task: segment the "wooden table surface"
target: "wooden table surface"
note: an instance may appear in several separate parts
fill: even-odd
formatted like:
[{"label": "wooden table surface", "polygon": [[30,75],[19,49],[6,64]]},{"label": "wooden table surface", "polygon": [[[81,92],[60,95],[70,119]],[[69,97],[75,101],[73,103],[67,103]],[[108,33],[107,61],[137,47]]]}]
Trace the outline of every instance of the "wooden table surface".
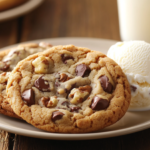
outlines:
[{"label": "wooden table surface", "polygon": [[[120,40],[119,31],[118,19],[117,4],[117,0],[45,0],[43,4],[33,11],[22,17],[4,22],[0,22],[0,48],[13,44],[21,42],[33,40],[38,39],[60,37],[92,37],[99,38],[116,40]],[[106,150],[150,150],[150,129],[131,134],[117,137],[103,139],[78,141],[66,141],[48,140],[32,138],[13,134],[2,130],[0,130],[0,150],[56,150],[69,149],[73,150],[78,149],[85,150],[83,149],[89,150],[93,149]]]}]

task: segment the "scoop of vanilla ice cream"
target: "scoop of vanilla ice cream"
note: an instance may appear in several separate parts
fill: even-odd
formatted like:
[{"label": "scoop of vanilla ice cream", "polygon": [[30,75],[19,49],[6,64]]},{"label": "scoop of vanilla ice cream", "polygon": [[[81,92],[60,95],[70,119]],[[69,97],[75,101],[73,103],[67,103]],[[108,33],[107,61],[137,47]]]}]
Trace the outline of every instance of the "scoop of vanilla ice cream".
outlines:
[{"label": "scoop of vanilla ice cream", "polygon": [[143,41],[132,41],[128,42],[119,42],[109,48],[107,55],[109,57],[118,63],[126,75],[130,84],[132,97],[131,100],[130,109],[134,110],[138,109],[137,110],[145,108],[150,108],[150,62],[150,44]]}]

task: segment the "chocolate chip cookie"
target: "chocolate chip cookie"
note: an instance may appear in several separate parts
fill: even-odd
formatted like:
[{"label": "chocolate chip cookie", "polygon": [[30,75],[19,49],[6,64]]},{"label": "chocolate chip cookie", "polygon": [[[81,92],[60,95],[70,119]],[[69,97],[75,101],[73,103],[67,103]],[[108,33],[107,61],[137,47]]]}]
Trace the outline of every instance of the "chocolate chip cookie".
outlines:
[{"label": "chocolate chip cookie", "polygon": [[37,128],[51,132],[70,133],[83,133],[96,131],[113,124],[123,117],[127,110],[131,99],[130,87],[126,77],[119,66],[112,60],[100,52],[91,50],[86,48],[76,47],[72,45],[65,46],[57,46],[38,54],[32,55],[20,62],[12,72],[8,82],[7,92],[12,108],[16,114]]},{"label": "chocolate chip cookie", "polygon": [[17,64],[20,61],[28,56],[32,54],[34,54],[38,52],[41,52],[48,48],[52,46],[52,45],[45,43],[41,42],[40,44],[31,43],[29,44],[19,45],[19,46],[9,50],[5,50],[0,52],[0,113],[1,113],[8,116],[12,117],[19,118],[13,111],[8,101],[8,99],[6,93],[6,89],[7,83],[10,73]]}]

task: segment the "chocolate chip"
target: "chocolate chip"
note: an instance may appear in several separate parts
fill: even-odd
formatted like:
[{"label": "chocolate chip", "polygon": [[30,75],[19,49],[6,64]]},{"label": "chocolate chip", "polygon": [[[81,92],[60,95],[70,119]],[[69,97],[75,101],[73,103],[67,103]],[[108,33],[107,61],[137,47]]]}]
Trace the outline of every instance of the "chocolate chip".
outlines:
[{"label": "chocolate chip", "polygon": [[64,64],[65,64],[68,62],[66,61],[70,59],[74,60],[75,59],[71,56],[65,56],[65,54],[61,54],[61,57]]},{"label": "chocolate chip", "polygon": [[102,87],[105,92],[112,93],[113,89],[113,85],[109,82],[109,78],[107,76],[103,75],[104,76],[99,77],[100,82]]},{"label": "chocolate chip", "polygon": [[56,120],[60,120],[63,116],[64,114],[63,113],[59,111],[56,111],[52,113],[52,118],[51,118],[54,123]]},{"label": "chocolate chip", "polygon": [[34,104],[35,104],[35,98],[34,91],[31,89],[29,89],[25,91],[22,93],[22,98],[28,106],[30,106]]},{"label": "chocolate chip", "polygon": [[49,92],[50,90],[49,84],[47,80],[45,80],[41,77],[44,77],[42,76],[40,77],[36,80],[34,84],[36,88],[37,88],[41,91],[45,92]]},{"label": "chocolate chip", "polygon": [[83,77],[88,76],[91,71],[91,69],[89,68],[90,67],[84,64],[79,64],[81,65],[77,65],[76,68],[76,75],[79,76]]},{"label": "chocolate chip", "polygon": [[80,111],[78,110],[82,108],[79,107],[71,107],[70,110],[71,108],[71,112],[77,112]]},{"label": "chocolate chip", "polygon": [[92,101],[91,108],[94,110],[102,110],[106,109],[109,105],[109,101],[105,99],[103,99],[97,96],[95,96]]},{"label": "chocolate chip", "polygon": [[63,106],[67,106],[69,109],[69,104],[71,104],[67,101],[65,101],[61,103]]},{"label": "chocolate chip", "polygon": [[138,87],[133,86],[135,85],[130,85],[130,87],[131,91],[135,92],[137,88]]}]

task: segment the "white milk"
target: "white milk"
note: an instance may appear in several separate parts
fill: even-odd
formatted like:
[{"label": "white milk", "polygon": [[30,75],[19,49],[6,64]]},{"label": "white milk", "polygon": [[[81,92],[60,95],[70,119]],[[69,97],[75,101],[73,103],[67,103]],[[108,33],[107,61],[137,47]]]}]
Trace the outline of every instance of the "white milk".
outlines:
[{"label": "white milk", "polygon": [[143,40],[150,43],[150,0],[117,0],[118,4],[119,23],[120,27],[120,34],[121,38],[123,41],[134,40]]}]

